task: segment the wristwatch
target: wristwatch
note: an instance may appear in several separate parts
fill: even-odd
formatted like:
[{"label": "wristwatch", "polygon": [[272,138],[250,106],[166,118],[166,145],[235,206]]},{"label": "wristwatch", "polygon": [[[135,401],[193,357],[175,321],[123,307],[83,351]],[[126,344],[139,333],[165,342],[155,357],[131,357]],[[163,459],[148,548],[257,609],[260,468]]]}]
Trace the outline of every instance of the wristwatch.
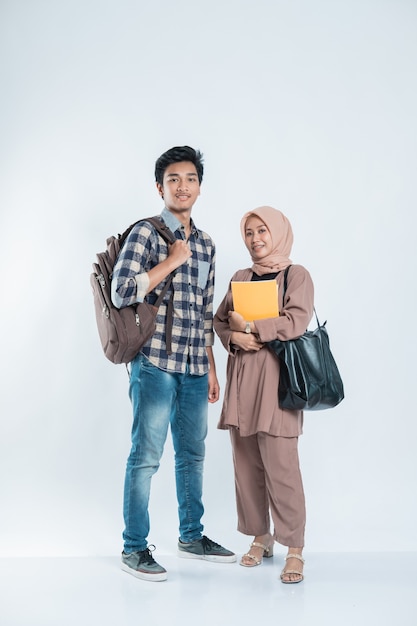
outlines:
[{"label": "wristwatch", "polygon": [[246,322],[245,331],[245,333],[250,334],[251,332],[250,322]]}]

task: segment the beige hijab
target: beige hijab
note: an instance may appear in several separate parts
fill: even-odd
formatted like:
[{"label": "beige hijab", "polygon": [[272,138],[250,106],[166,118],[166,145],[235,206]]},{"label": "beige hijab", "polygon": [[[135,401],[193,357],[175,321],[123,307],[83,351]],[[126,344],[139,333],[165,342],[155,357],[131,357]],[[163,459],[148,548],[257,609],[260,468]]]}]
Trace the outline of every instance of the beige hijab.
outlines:
[{"label": "beige hijab", "polygon": [[278,210],[268,206],[262,206],[244,214],[240,226],[243,239],[246,242],[245,233],[246,222],[249,217],[254,215],[261,219],[268,229],[271,235],[273,247],[272,253],[258,262],[252,257],[254,262],[252,269],[256,274],[261,275],[280,271],[293,263],[289,257],[293,242],[293,234],[290,222],[283,213]]}]

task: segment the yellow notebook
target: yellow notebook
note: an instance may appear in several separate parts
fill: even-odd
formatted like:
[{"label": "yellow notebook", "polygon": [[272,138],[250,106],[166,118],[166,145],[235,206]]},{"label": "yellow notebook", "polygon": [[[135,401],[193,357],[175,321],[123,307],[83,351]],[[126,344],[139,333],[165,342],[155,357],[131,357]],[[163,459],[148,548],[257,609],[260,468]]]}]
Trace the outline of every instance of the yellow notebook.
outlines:
[{"label": "yellow notebook", "polygon": [[262,280],[260,281],[251,281],[247,282],[241,281],[232,281],[231,284],[234,310],[241,314],[246,321],[251,321],[279,316],[278,297],[278,286],[276,280]]}]

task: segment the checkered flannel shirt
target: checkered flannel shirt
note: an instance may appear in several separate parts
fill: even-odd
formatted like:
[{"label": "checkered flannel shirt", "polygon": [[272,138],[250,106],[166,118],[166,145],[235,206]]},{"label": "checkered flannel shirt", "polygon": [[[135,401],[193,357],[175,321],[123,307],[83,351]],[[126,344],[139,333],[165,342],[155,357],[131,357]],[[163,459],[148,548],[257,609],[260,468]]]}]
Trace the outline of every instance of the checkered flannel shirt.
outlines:
[{"label": "checkered flannel shirt", "polygon": [[[158,310],[155,333],[142,348],[141,352],[157,367],[165,371],[184,373],[188,364],[190,374],[203,375],[208,371],[208,361],[206,346],[212,346],[214,341],[213,324],[213,308],[215,257],[215,246],[212,240],[206,233],[197,229],[191,219],[191,233],[188,242],[193,255],[176,270],[173,280],[174,298],[174,312],[172,334],[172,355],[167,355],[166,348],[165,335],[167,307],[172,287],[168,291]],[[129,234],[116,262],[112,280],[112,298],[114,305],[120,308],[131,305],[144,300],[153,304],[162,290],[166,280],[157,285],[155,289],[146,295],[147,281],[141,281],[140,275],[148,271],[168,256],[168,246],[150,223],[143,221],[136,225]],[[185,239],[184,226],[165,208],[160,216],[178,239]]]}]

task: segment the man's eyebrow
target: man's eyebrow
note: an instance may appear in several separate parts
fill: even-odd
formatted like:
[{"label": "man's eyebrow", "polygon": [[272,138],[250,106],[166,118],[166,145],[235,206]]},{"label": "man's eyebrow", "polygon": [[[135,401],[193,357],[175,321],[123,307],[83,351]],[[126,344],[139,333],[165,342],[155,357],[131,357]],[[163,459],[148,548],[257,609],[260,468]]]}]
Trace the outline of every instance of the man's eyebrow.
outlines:
[{"label": "man's eyebrow", "polygon": [[[195,172],[189,172],[191,173],[186,173],[185,176],[197,176],[197,173]],[[178,176],[180,175],[177,173],[169,173],[167,176],[167,177]]]}]

